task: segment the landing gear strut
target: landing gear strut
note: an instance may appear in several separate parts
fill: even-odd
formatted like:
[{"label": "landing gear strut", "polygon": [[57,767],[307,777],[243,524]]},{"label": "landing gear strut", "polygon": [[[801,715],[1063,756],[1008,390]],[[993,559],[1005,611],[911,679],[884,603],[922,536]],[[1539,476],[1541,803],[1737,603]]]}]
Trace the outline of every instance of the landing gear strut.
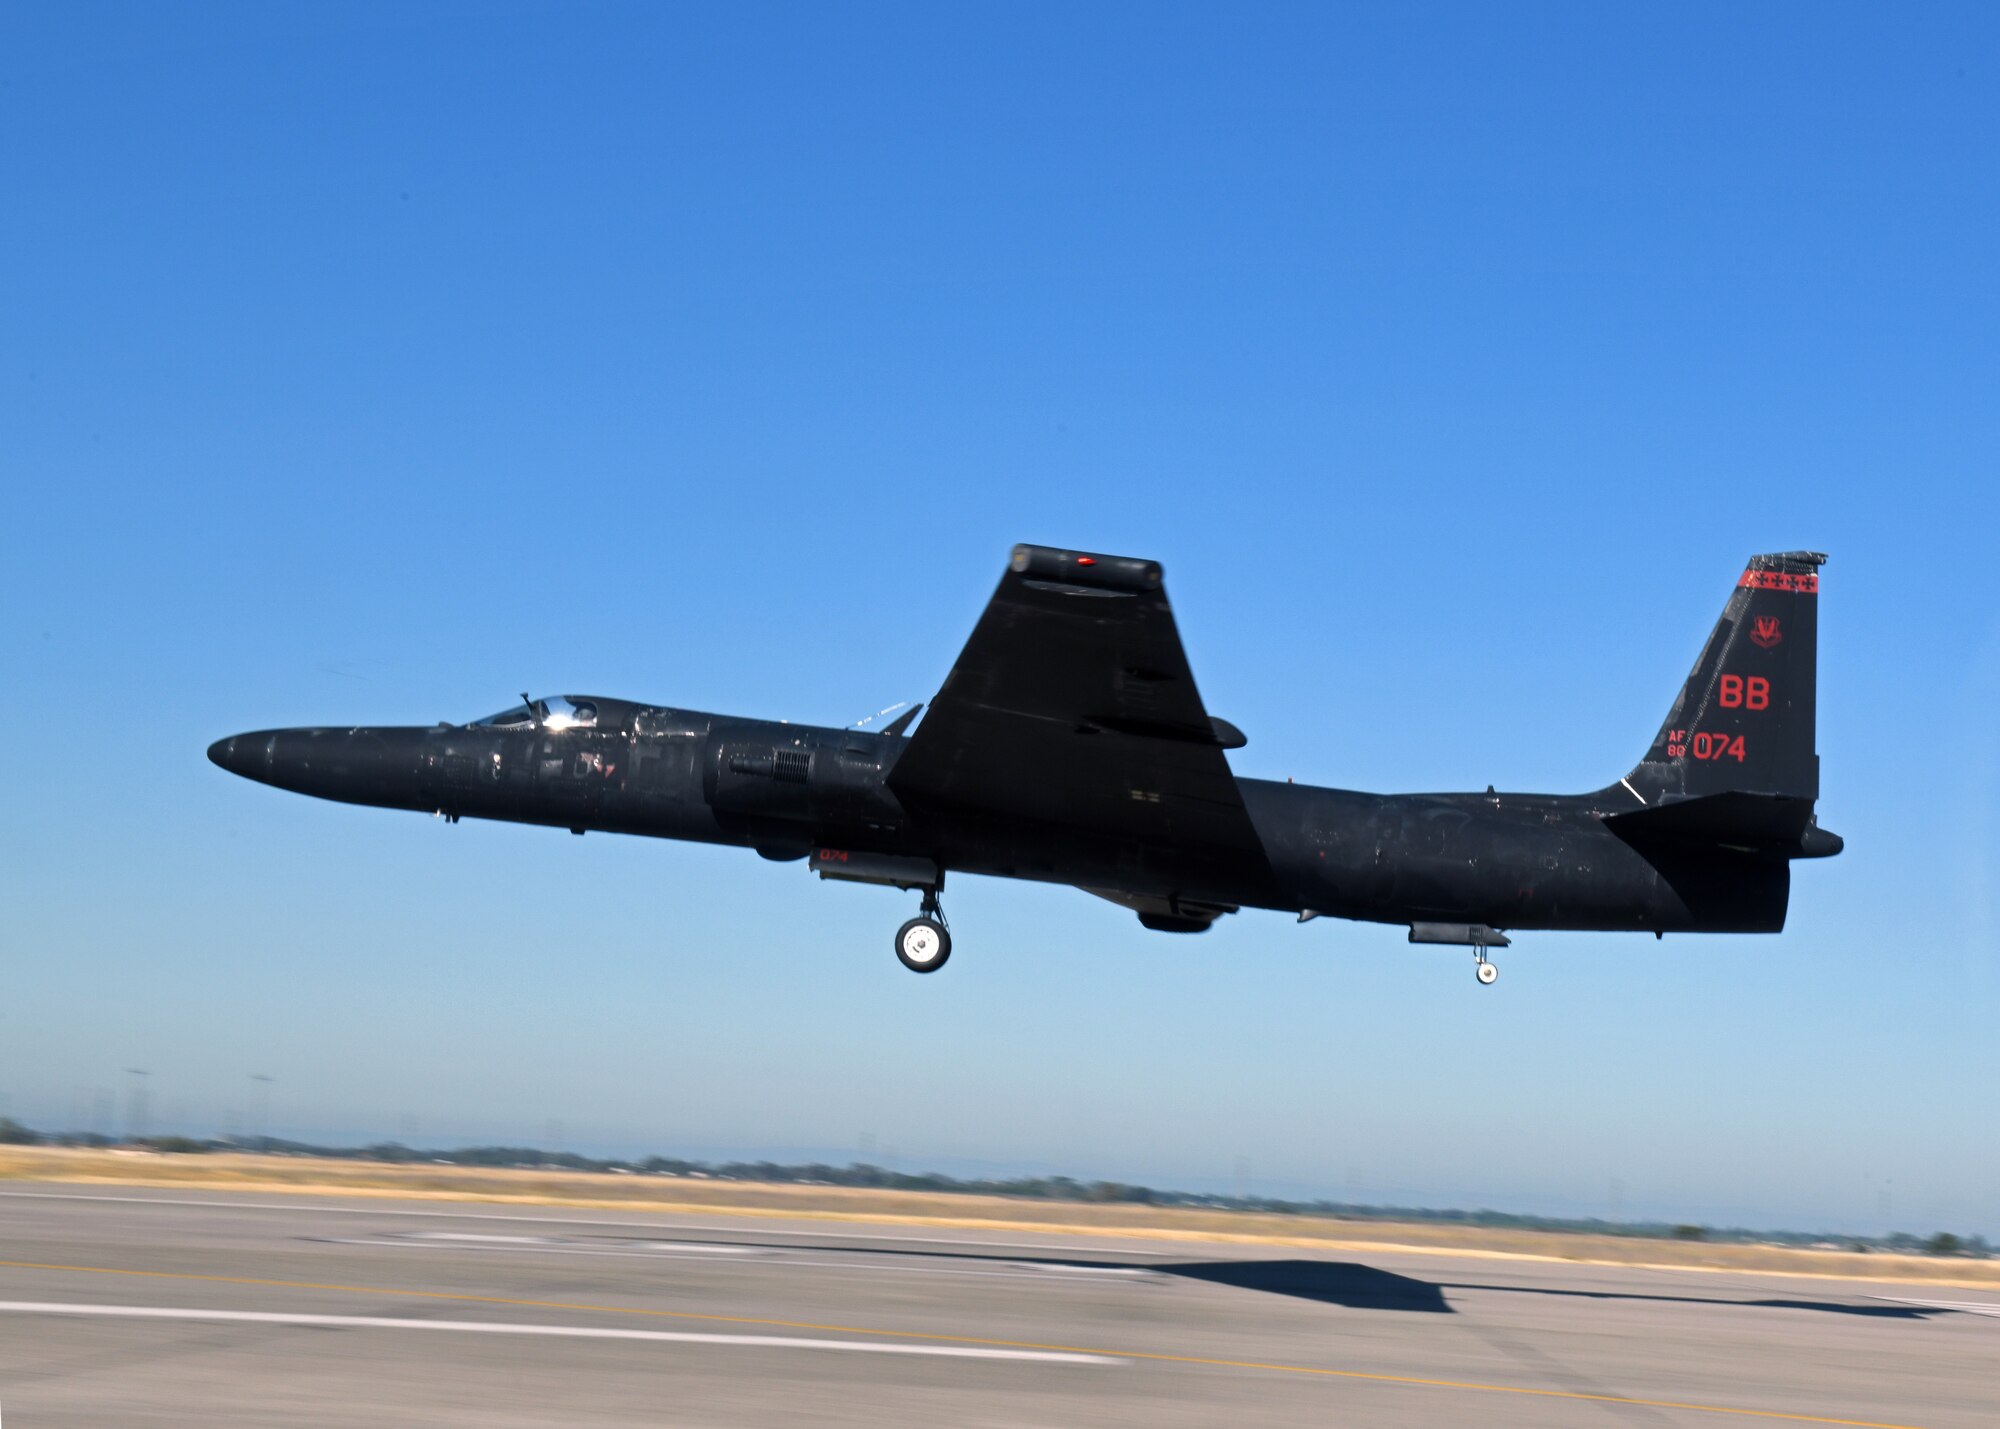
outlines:
[{"label": "landing gear strut", "polygon": [[916,973],[933,973],[945,964],[951,952],[951,940],[935,887],[924,890],[920,915],[905,922],[895,936],[896,957],[907,968]]},{"label": "landing gear strut", "polygon": [[1473,947],[1477,981],[1482,985],[1490,985],[1498,979],[1498,969],[1486,959],[1488,948],[1504,948],[1511,945],[1506,934],[1485,924],[1456,924],[1416,921],[1410,925],[1409,941],[1414,944],[1437,944]]}]

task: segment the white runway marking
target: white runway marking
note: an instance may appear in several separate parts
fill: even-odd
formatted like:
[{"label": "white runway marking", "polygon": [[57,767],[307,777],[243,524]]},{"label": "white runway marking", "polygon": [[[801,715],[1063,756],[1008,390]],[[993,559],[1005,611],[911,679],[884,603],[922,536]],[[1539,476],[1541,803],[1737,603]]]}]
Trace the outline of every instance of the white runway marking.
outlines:
[{"label": "white runway marking", "polygon": [[455,1321],[300,1313],[50,1302],[0,1301],[0,1313],[286,1325],[303,1327],[406,1330],[697,1344],[749,1348],[783,1348],[1044,1363],[1109,1365],[1124,1363],[1115,1357],[1069,1352],[1003,1349],[876,1341],[849,1341],[798,1337],[645,1330],[507,1322]]},{"label": "white runway marking", "polygon": [[[469,1244],[502,1248],[572,1248],[576,1243],[545,1237],[445,1232],[417,1232],[400,1244]],[[620,1250],[638,1253],[666,1253],[700,1255],[756,1255],[766,1252],[763,1246],[667,1241],[648,1243],[627,1242]],[[380,1244],[385,1242],[366,1240],[354,1240],[343,1243],[364,1244]]]},{"label": "white runway marking", "polygon": [[[811,1235],[823,1239],[877,1241],[1076,1253],[1078,1244],[1033,1243],[915,1235],[820,1230],[816,1225],[785,1231],[750,1224],[724,1227],[683,1223],[483,1212],[245,1202],[187,1198],[96,1195],[69,1193],[0,1191],[0,1198],[31,1199],[309,1213],[466,1219],[493,1221],[720,1233]],[[1178,1258],[1180,1252],[1121,1247],[1108,1253],[1134,1257]]]},{"label": "white runway marking", "polygon": [[1918,1307],[1955,1311],[2000,1318],[2000,1303],[1988,1302],[1962,1302],[1894,1297],[1877,1296],[1872,1298],[1888,1302]]},{"label": "white runway marking", "polygon": [[[523,1240],[505,1244],[473,1243],[410,1239],[377,1239],[361,1237],[324,1238],[320,1243],[401,1250],[491,1252],[514,1254],[552,1254],[581,1257],[645,1259],[650,1261],[703,1259],[703,1247],[692,1247],[692,1253],[682,1254],[677,1250],[634,1248],[598,1248]],[[755,1255],[767,1254],[762,1247],[745,1247],[743,1252]]]}]

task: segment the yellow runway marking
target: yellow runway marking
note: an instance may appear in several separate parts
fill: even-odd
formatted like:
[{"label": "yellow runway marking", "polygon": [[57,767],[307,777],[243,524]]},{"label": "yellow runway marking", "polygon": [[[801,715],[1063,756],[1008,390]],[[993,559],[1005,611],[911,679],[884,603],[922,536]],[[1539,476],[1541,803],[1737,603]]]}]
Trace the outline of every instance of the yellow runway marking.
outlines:
[{"label": "yellow runway marking", "polygon": [[0,1260],[0,1268],[165,1279],[425,1299],[602,1314],[631,1315],[981,1346],[1119,1357],[1128,1359],[1375,1382],[1411,1386],[1613,1404],[1859,1429],[1918,1429],[1914,1426],[1826,1416],[1582,1392],[1170,1353],[1072,1346],[973,1336],[793,1321],[784,1319],[554,1301],[379,1286],[361,1286],[210,1274]]}]

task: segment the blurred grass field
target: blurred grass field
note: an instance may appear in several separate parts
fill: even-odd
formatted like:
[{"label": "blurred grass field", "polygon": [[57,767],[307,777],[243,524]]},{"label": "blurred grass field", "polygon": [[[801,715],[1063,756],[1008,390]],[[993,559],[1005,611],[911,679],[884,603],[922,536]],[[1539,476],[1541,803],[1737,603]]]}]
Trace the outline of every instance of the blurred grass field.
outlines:
[{"label": "blurred grass field", "polygon": [[0,1181],[319,1195],[854,1222],[1135,1238],[1154,1241],[1288,1245],[1342,1251],[1403,1250],[1482,1258],[1527,1259],[1890,1281],[2000,1289],[2000,1260],[1962,1259],[1405,1222],[1363,1221],[1188,1207],[1086,1203],[991,1196],[531,1169],[500,1169],[241,1154],[172,1155],[112,1149],[0,1146]]}]

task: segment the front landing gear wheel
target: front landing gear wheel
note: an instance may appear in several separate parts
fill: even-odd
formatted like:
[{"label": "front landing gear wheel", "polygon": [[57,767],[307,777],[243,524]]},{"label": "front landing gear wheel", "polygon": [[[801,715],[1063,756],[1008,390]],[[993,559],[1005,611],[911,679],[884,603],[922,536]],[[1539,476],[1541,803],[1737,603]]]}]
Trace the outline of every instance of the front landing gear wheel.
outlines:
[{"label": "front landing gear wheel", "polygon": [[943,966],[950,956],[951,942],[948,930],[939,922],[929,917],[920,916],[903,923],[896,936],[895,947],[897,958],[907,968],[916,973],[931,973]]},{"label": "front landing gear wheel", "polygon": [[1483,985],[1491,985],[1497,980],[1498,972],[1497,966],[1487,961],[1483,957],[1476,963],[1476,976],[1479,983]]}]

